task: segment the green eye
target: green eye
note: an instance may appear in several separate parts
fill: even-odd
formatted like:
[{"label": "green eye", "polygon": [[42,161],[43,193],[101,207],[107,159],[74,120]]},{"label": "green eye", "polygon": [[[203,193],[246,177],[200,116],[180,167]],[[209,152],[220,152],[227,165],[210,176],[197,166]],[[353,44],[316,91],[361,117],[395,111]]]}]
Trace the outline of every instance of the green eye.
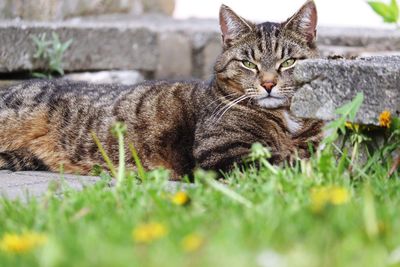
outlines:
[{"label": "green eye", "polygon": [[242,64],[247,68],[252,69],[257,69],[257,65],[249,61],[245,60],[243,62],[242,60]]},{"label": "green eye", "polygon": [[289,59],[285,61],[281,64],[282,69],[283,68],[287,68],[293,66],[296,61],[295,59]]}]

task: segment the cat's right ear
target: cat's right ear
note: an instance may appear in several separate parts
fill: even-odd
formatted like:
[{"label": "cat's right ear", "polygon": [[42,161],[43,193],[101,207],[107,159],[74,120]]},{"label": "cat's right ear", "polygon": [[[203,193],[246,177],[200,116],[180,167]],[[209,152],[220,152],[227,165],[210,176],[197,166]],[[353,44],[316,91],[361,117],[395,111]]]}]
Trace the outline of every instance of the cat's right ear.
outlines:
[{"label": "cat's right ear", "polygon": [[221,5],[220,10],[219,16],[221,33],[224,48],[230,47],[233,41],[239,38],[244,34],[252,30],[254,26],[250,23],[236,14],[232,9],[225,5]]},{"label": "cat's right ear", "polygon": [[305,38],[305,39],[310,46],[314,46],[316,39],[317,15],[317,11],[316,6],[314,0],[307,0],[305,4],[290,18],[285,23],[285,27],[296,32]]}]

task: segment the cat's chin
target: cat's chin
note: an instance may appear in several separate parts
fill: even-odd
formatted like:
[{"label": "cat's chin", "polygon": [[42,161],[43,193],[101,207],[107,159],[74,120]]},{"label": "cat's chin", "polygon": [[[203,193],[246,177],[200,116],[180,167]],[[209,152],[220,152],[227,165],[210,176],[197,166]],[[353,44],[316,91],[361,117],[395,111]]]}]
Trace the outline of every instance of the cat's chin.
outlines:
[{"label": "cat's chin", "polygon": [[269,109],[277,108],[281,107],[286,106],[287,102],[286,98],[279,98],[273,97],[269,96],[271,97],[267,97],[261,98],[256,100],[257,105],[258,105],[264,108],[271,108]]}]

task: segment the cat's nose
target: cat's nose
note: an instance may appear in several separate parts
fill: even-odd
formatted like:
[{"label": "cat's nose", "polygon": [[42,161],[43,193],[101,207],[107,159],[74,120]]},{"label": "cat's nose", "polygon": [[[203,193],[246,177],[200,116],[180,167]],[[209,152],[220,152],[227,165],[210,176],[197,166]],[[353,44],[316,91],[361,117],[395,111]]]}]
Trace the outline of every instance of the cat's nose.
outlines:
[{"label": "cat's nose", "polygon": [[276,86],[276,82],[272,81],[267,81],[262,84],[262,85],[267,92],[270,93],[271,93],[271,92],[273,88],[274,87]]}]

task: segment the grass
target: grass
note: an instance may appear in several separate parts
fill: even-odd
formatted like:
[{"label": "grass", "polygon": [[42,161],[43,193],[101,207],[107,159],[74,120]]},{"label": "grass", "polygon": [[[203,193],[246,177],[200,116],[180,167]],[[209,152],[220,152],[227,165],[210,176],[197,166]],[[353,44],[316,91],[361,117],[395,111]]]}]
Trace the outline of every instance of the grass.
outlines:
[{"label": "grass", "polygon": [[[399,252],[395,252],[400,246],[400,175],[397,170],[389,179],[388,174],[392,166],[392,158],[383,155],[393,143],[394,137],[389,134],[392,142],[369,157],[367,163],[360,165],[350,161],[352,153],[337,153],[335,146],[329,142],[324,152],[314,155],[310,161],[299,161],[292,167],[281,167],[271,166],[266,159],[270,153],[256,144],[250,157],[251,161],[245,169],[236,169],[227,175],[224,181],[213,180],[215,174],[199,170],[195,174],[194,185],[182,184],[175,190],[168,189],[168,172],[161,170],[138,174],[126,170],[119,187],[109,187],[110,175],[102,174],[102,181],[79,192],[65,187],[63,197],[54,194],[54,187],[41,199],[33,198],[26,202],[0,199],[0,266],[50,266],[141,266],[148,267],[191,266],[243,266],[247,267],[312,266],[400,266]],[[120,124],[116,135],[123,132]],[[339,129],[344,125],[337,123],[335,127]],[[259,168],[254,168],[252,162],[256,162]],[[114,176],[119,177],[120,168]]]},{"label": "grass", "polygon": [[31,38],[35,46],[36,50],[33,56],[34,59],[44,62],[44,69],[40,72],[33,72],[31,76],[38,78],[53,78],[53,76],[60,76],[64,75],[63,62],[64,53],[68,50],[74,40],[70,39],[64,43],[60,41],[58,34],[52,31],[51,39],[47,39],[45,32],[37,36],[32,34]]}]

